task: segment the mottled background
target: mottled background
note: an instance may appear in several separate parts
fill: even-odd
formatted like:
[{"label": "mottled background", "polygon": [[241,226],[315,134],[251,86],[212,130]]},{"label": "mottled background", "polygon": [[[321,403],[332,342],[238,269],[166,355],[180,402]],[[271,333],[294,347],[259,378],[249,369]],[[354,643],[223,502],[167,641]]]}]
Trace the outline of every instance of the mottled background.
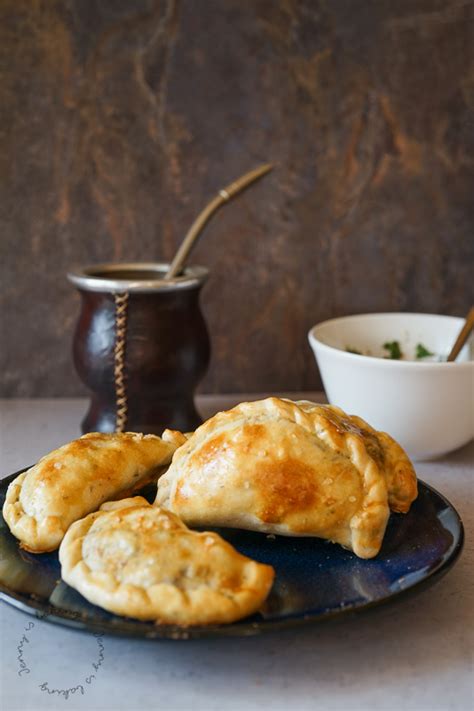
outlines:
[{"label": "mottled background", "polygon": [[216,190],[262,161],[277,161],[278,169],[218,214],[193,255],[193,261],[210,267],[212,275],[203,293],[203,306],[212,333],[213,360],[202,390],[207,393],[318,388],[318,375],[305,335],[312,323],[337,315],[376,310],[415,310],[463,315],[473,298],[474,166],[474,2],[459,0],[0,0],[1,211],[1,380],[3,396],[77,395],[84,392],[71,366],[70,343],[80,301],[64,277],[69,266],[105,260],[169,260],[194,217]]}]

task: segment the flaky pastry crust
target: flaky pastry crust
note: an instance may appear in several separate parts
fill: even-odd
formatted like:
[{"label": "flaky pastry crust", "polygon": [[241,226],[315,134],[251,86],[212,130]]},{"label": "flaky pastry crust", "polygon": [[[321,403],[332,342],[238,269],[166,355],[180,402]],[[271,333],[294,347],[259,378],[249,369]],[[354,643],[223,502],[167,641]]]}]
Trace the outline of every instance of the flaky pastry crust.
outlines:
[{"label": "flaky pastry crust", "polygon": [[271,567],[256,562],[242,555],[215,533],[190,531],[173,513],[151,505],[141,496],[104,504],[100,510],[73,524],[65,535],[59,550],[62,578],[91,602],[117,614],[161,623],[185,626],[232,622],[257,611],[271,589],[274,573]]},{"label": "flaky pastry crust", "polygon": [[22,547],[31,552],[40,553],[51,551],[57,548],[69,526],[110,499],[127,496],[148,482],[156,480],[161,467],[169,463],[174,452],[183,440],[181,434],[168,431],[167,440],[156,436],[129,432],[112,434],[89,433],[44,456],[36,465],[20,475],[9,485],[3,509],[3,516],[11,531],[20,541]]},{"label": "flaky pastry crust", "polygon": [[351,417],[338,408],[304,401],[293,402],[285,399],[268,398],[257,402],[243,403],[208,420],[177,450],[166,474],[159,480],[156,503],[173,511],[190,526],[227,526],[292,536],[316,536],[336,542],[352,550],[361,558],[371,558],[380,551],[391,505],[395,511],[407,511],[417,492],[414,470],[402,449],[387,435],[375,431],[360,419]]}]

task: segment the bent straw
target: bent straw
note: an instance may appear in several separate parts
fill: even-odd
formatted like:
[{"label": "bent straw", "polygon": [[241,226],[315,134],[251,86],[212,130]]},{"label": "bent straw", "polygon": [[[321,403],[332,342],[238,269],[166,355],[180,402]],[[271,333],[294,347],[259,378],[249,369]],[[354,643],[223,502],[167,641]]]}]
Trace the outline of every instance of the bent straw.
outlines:
[{"label": "bent straw", "polygon": [[182,269],[185,262],[191,250],[195,245],[196,241],[202,230],[211,217],[218,209],[222,205],[274,168],[272,163],[261,165],[261,166],[249,172],[219,191],[217,195],[204,209],[198,216],[190,228],[179,248],[164,278],[165,280],[169,280],[176,276]]}]

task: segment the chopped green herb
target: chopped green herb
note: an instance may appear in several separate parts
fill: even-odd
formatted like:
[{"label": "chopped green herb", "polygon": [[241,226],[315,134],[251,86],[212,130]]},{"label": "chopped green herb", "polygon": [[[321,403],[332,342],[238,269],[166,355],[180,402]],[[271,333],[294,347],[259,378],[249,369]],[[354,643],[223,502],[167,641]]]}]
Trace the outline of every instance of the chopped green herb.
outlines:
[{"label": "chopped green herb", "polygon": [[434,355],[434,353],[430,352],[423,344],[419,343],[416,346],[416,359],[422,359]]},{"label": "chopped green herb", "polygon": [[363,355],[362,352],[354,348],[347,346],[346,347],[345,351],[353,354],[362,355]]},{"label": "chopped green herb", "polygon": [[393,341],[391,342],[387,342],[383,344],[383,348],[389,352],[387,358],[392,359],[402,359],[403,355],[398,341]]}]

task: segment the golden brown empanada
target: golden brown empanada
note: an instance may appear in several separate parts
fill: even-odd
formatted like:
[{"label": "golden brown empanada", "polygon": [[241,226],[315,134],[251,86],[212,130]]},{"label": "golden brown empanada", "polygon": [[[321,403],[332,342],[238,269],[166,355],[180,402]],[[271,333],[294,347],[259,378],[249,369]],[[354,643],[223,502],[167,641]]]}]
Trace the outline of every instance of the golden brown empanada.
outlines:
[{"label": "golden brown empanada", "polygon": [[258,563],[236,552],[234,548],[215,533],[198,533],[190,531],[173,513],[149,504],[142,496],[102,505],[101,510],[73,524],[64,537],[59,552],[62,578],[91,602],[117,614],[168,624],[185,625],[199,625],[231,622],[256,612],[269,593],[275,572],[270,566]]},{"label": "golden brown empanada", "polygon": [[417,492],[415,472],[402,449],[387,435],[378,433],[361,420],[348,416],[339,408],[302,401],[295,402],[275,397],[255,402],[243,403],[229,411],[219,413],[201,426],[176,452],[167,473],[159,480],[156,503],[175,512],[190,526],[227,526],[292,536],[316,536],[337,542],[364,558],[374,557],[380,549],[389,515],[389,503],[397,511],[407,511]]},{"label": "golden brown empanada", "polygon": [[156,480],[161,467],[169,463],[176,448],[183,440],[179,433],[168,432],[167,441],[157,436],[134,433],[107,434],[91,433],[69,443],[46,455],[34,466],[20,475],[9,485],[3,510],[3,516],[13,534],[20,540],[22,547],[31,552],[40,553],[55,550],[59,545],[70,524],[92,511],[96,511],[104,501],[128,495],[150,481]]}]

